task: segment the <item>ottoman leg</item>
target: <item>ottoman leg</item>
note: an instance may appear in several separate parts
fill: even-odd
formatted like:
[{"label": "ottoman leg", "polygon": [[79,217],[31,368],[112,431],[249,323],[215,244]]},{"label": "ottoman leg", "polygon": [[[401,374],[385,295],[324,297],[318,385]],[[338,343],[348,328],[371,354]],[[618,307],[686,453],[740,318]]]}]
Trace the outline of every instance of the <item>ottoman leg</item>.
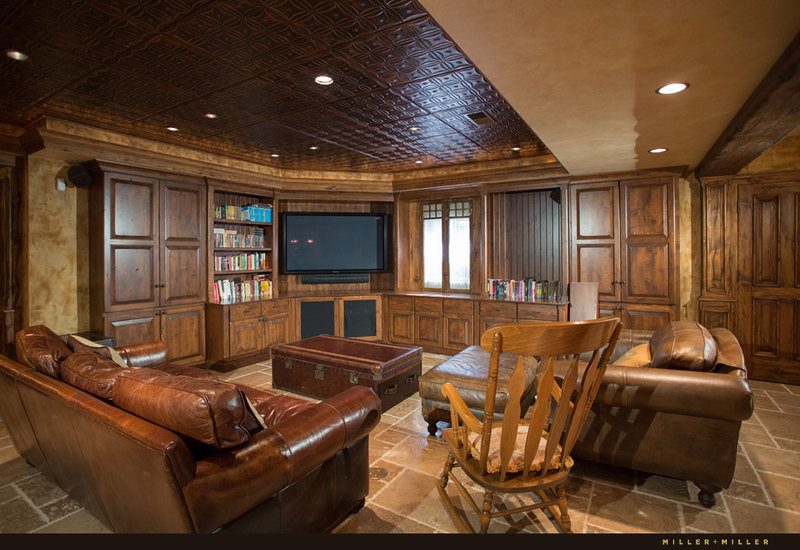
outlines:
[{"label": "ottoman leg", "polygon": [[438,430],[437,421],[433,420],[429,420],[431,421],[428,421],[428,427],[427,425],[428,432],[431,436],[435,436]]}]

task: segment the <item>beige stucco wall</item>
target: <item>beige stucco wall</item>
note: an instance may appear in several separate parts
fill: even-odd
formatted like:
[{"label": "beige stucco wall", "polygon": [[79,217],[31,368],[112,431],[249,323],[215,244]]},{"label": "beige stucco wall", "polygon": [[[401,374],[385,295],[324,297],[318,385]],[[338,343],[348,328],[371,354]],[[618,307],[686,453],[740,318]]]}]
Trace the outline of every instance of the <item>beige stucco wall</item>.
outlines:
[{"label": "beige stucco wall", "polygon": [[739,174],[745,175],[782,171],[796,170],[800,170],[800,126],[782,140],[770,148],[740,171]]},{"label": "beige stucco wall", "polygon": [[23,325],[45,324],[59,334],[89,329],[88,287],[88,191],[68,185],[65,191],[56,190],[56,178],[64,173],[68,166],[64,162],[34,155],[28,158],[25,177],[24,205],[27,223],[23,229],[25,243],[23,263],[27,266],[25,281],[23,285]]}]

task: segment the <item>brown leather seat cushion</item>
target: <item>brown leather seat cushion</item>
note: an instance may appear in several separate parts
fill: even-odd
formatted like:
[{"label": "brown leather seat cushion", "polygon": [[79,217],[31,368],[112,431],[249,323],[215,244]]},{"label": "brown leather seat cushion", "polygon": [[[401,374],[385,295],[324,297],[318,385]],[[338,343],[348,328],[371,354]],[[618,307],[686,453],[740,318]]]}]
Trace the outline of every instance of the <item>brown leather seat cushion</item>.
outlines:
[{"label": "brown leather seat cushion", "polygon": [[31,367],[56,378],[60,378],[60,363],[74,352],[50,329],[43,325],[34,325],[21,330],[15,335],[15,342],[17,358]]},{"label": "brown leather seat cushion", "polygon": [[663,326],[654,332],[650,340],[651,366],[655,368],[668,368],[699,371],[710,371],[714,369],[717,355],[717,348],[715,339],[708,330],[697,322],[689,321],[676,321]]},{"label": "brown leather seat cushion", "polygon": [[73,353],[63,361],[60,367],[60,372],[62,380],[69,384],[103,399],[111,400],[114,386],[118,377],[130,368],[121,366],[112,360],[96,353],[90,349],[83,349]]},{"label": "brown leather seat cushion", "polygon": [[174,375],[147,368],[128,370],[117,379],[111,394],[115,405],[159,425],[217,449],[225,449],[238,446],[249,441],[251,434],[263,428],[263,421],[250,408],[249,403],[242,391],[233,384],[221,381],[199,379],[187,376]]}]

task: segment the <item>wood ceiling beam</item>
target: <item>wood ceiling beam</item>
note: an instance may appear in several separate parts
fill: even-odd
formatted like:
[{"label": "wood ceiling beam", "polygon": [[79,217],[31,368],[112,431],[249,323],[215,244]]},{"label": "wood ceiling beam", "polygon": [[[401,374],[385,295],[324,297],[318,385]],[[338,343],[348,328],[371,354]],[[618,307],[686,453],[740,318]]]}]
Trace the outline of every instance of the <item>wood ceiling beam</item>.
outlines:
[{"label": "wood ceiling beam", "polygon": [[800,33],[792,41],[695,169],[695,174],[699,177],[734,175],[767,149],[779,141],[800,125]]}]

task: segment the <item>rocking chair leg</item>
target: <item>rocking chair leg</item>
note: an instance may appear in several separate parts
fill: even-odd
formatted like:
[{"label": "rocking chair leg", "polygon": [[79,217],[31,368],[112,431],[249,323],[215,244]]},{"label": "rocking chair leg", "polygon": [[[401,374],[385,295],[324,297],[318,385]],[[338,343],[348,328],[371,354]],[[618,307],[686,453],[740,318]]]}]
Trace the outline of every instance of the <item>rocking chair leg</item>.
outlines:
[{"label": "rocking chair leg", "polygon": [[449,453],[439,480],[439,486],[443,489],[445,488],[449,480],[449,475],[455,462],[455,456],[451,453]]},{"label": "rocking chair leg", "polygon": [[566,533],[571,532],[571,520],[568,511],[568,506],[567,499],[565,493],[565,489],[562,487],[558,487],[557,493],[560,498],[558,505],[560,512],[560,518],[561,518],[559,522]]},{"label": "rocking chair leg", "polygon": [[492,499],[493,493],[487,490],[484,497],[481,516],[480,517],[480,533],[483,534],[487,533],[489,525],[491,519],[490,514],[492,507]]}]

